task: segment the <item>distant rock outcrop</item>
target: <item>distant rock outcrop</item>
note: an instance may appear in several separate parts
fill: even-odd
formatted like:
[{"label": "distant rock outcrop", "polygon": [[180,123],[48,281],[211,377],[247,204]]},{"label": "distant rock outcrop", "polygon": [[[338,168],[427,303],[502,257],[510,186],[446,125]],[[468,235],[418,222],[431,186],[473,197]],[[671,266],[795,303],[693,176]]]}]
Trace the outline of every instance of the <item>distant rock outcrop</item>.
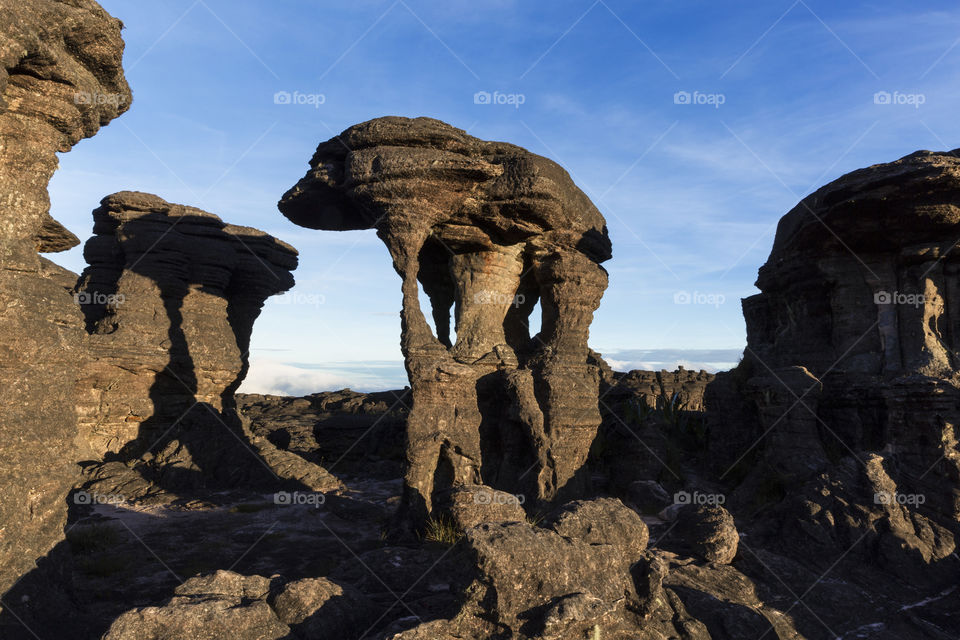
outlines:
[{"label": "distant rock outcrop", "polygon": [[124,46],[120,33],[121,24],[92,0],[0,0],[0,251],[0,495],[0,595],[61,538],[67,514],[66,496],[76,477],[77,444],[74,382],[85,360],[83,320],[70,291],[76,276],[40,257],[38,252],[62,251],[78,244],[78,239],[50,216],[47,185],[58,164],[56,154],[68,151],[78,141],[93,134],[128,108],[132,98],[120,65]]},{"label": "distant rock outcrop", "polygon": [[[583,467],[600,421],[598,401],[599,370],[586,346],[590,324],[608,280],[601,263],[612,255],[603,217],[558,164],[513,145],[480,140],[435,119],[385,117],[357,125],[319,146],[306,176],[281,199],[280,209],[291,221],[309,228],[331,230],[376,229],[402,279],[403,302],[401,343],[412,388],[413,404],[408,423],[406,503],[417,521],[433,510],[433,491],[461,484],[483,484],[543,501],[581,492],[587,481]],[[538,335],[531,337],[527,320],[539,301],[543,321]],[[431,301],[435,336],[417,300],[421,288]],[[449,325],[452,308],[456,327]]]},{"label": "distant rock outcrop", "polygon": [[854,171],[808,196],[780,221],[772,253],[756,281],[762,292],[743,301],[748,338],[743,364],[706,389],[712,429],[718,433],[713,451],[720,466],[744,465],[768,476],[774,469],[781,483],[793,486],[814,476],[832,462],[849,455],[865,458],[862,452],[881,452],[901,493],[923,495],[926,507],[953,521],[960,519],[960,457],[956,436],[960,407],[960,259],[956,246],[960,232],[960,160],[955,153],[916,152],[897,161]]},{"label": "distant rock outcrop", "polygon": [[95,358],[78,382],[80,432],[98,456],[120,450],[139,438],[145,448],[189,412],[193,419],[212,417],[198,402],[217,412],[233,408],[233,394],[247,372],[251,329],[266,299],[293,286],[292,270],[298,265],[294,248],[256,229],[226,224],[217,216],[192,207],[172,204],[150,194],[124,192],[106,197],[94,212],[94,234],[85,245],[85,257],[90,265],[81,275],[77,293],[90,331],[89,350]]}]

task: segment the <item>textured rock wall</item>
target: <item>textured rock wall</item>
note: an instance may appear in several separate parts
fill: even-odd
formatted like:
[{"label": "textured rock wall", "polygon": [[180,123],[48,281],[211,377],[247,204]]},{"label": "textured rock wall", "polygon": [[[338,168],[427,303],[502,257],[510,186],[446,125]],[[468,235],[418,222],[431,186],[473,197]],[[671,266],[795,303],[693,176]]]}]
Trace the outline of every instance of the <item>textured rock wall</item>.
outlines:
[{"label": "textured rock wall", "polygon": [[[600,421],[597,403],[599,372],[587,348],[589,326],[608,280],[599,264],[611,256],[603,217],[559,165],[510,144],[481,141],[437,120],[387,117],[357,125],[319,146],[306,176],[282,198],[279,209],[292,221],[308,228],[335,230],[375,228],[388,249],[402,281],[403,302],[401,343],[412,388],[413,406],[408,422],[407,506],[421,516],[432,510],[434,488],[481,483],[545,500],[580,491],[586,481],[581,470]],[[542,308],[542,328],[538,336],[529,336],[528,319],[538,300]],[[436,336],[430,328],[417,300],[420,289],[430,298]]]},{"label": "textured rock wall", "polygon": [[894,162],[855,171],[811,194],[780,221],[773,250],[756,283],[762,292],[743,301],[749,341],[743,364],[707,389],[713,431],[729,436],[717,439],[717,461],[724,467],[738,460],[778,471],[788,484],[812,477],[830,462],[865,451],[882,452],[901,492],[925,494],[927,507],[955,522],[960,516],[960,459],[955,432],[960,414],[958,359],[960,352],[960,254],[955,250],[960,231],[960,163],[956,153],[917,152]]},{"label": "textured rock wall", "polygon": [[78,381],[80,433],[99,457],[129,445],[139,453],[188,412],[193,418],[210,414],[196,405],[201,402],[217,412],[234,407],[233,394],[246,374],[250,334],[266,298],[292,287],[297,254],[293,248],[256,229],[226,224],[214,215],[195,208],[168,203],[150,194],[123,192],[106,197],[94,212],[94,234],[85,245],[85,256],[90,266],[81,275],[78,293],[90,332],[89,351],[95,357]]},{"label": "textured rock wall", "polygon": [[56,152],[65,152],[127,109],[132,98],[121,68],[123,46],[119,23],[91,0],[0,0],[0,495],[0,595],[62,537],[67,508],[65,496],[75,480],[77,455],[74,381],[85,359],[83,319],[70,291],[76,276],[38,256],[38,252],[59,251],[77,245],[77,239],[50,216],[47,184],[57,166]]}]

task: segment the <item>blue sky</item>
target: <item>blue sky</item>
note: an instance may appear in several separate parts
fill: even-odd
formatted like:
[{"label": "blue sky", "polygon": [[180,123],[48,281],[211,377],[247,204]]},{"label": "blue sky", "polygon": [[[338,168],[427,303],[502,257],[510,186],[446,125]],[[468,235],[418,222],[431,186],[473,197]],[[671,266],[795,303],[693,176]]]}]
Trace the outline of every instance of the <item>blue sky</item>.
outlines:
[{"label": "blue sky", "polygon": [[[135,97],[131,111],[64,156],[51,185],[52,214],[83,239],[91,235],[91,211],[103,196],[124,189],[152,192],[170,201],[202,207],[230,222],[258,227],[296,246],[302,254],[294,293],[268,303],[254,330],[251,373],[243,390],[303,393],[335,388],[378,389],[404,385],[399,340],[400,281],[373,232],[320,232],[297,228],[276,210],[277,199],[303,175],[315,146],[357,122],[384,115],[432,116],[479,137],[513,142],[561,163],[606,216],[614,248],[608,290],[593,325],[591,343],[618,367],[730,367],[746,343],[739,299],[753,294],[757,269],[768,256],[777,220],[808,192],[853,169],[898,158],[918,149],[945,150],[960,146],[960,120],[956,116],[960,67],[960,8],[949,2],[787,0],[750,3],[728,1],[520,0],[357,0],[351,1],[101,0],[102,6],[125,22],[125,67]],[[85,266],[79,249],[50,257],[77,272]],[[476,103],[478,91],[496,95],[491,104]],[[291,104],[277,104],[277,92],[291,94]]]}]

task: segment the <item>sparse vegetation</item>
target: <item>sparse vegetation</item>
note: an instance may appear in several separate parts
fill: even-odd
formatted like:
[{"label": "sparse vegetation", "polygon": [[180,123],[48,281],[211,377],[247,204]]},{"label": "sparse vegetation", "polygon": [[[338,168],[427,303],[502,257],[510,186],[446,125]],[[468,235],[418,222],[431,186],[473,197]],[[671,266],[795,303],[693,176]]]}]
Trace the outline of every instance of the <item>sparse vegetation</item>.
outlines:
[{"label": "sparse vegetation", "polygon": [[538,526],[544,520],[545,515],[542,511],[538,511],[532,514],[528,514],[525,519],[526,523],[532,526]]},{"label": "sparse vegetation", "polygon": [[425,526],[423,537],[425,541],[438,543],[451,546],[462,540],[463,532],[457,527],[449,517],[441,515],[429,518]]},{"label": "sparse vegetation", "polygon": [[246,503],[242,503],[235,505],[229,509],[230,513],[255,513],[263,510],[271,506],[269,503],[263,502],[250,502]]}]

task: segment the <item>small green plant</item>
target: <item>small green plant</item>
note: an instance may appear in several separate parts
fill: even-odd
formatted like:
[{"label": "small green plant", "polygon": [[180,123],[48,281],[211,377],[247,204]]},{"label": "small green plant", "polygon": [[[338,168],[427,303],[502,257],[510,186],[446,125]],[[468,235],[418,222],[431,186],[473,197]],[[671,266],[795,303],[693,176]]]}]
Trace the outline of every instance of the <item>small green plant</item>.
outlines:
[{"label": "small green plant", "polygon": [[678,391],[672,394],[668,400],[665,392],[657,396],[655,410],[662,421],[676,429],[684,430],[687,422],[687,416],[686,412],[687,402],[682,400],[680,392]]},{"label": "small green plant", "polygon": [[424,530],[423,539],[429,542],[434,542],[451,546],[457,543],[463,537],[463,533],[453,522],[448,516],[441,515],[439,516],[431,516],[427,521]]},{"label": "small green plant", "polygon": [[271,504],[264,502],[251,502],[247,503],[241,503],[235,505],[229,509],[229,513],[253,513],[261,511],[269,507]]},{"label": "small green plant", "polygon": [[622,412],[628,423],[640,426],[650,419],[653,409],[648,402],[645,394],[639,398],[625,403],[624,409]]},{"label": "small green plant", "polygon": [[528,514],[525,518],[526,523],[532,526],[539,526],[540,522],[542,522],[545,516],[545,515],[542,511],[538,511],[533,514]]}]

